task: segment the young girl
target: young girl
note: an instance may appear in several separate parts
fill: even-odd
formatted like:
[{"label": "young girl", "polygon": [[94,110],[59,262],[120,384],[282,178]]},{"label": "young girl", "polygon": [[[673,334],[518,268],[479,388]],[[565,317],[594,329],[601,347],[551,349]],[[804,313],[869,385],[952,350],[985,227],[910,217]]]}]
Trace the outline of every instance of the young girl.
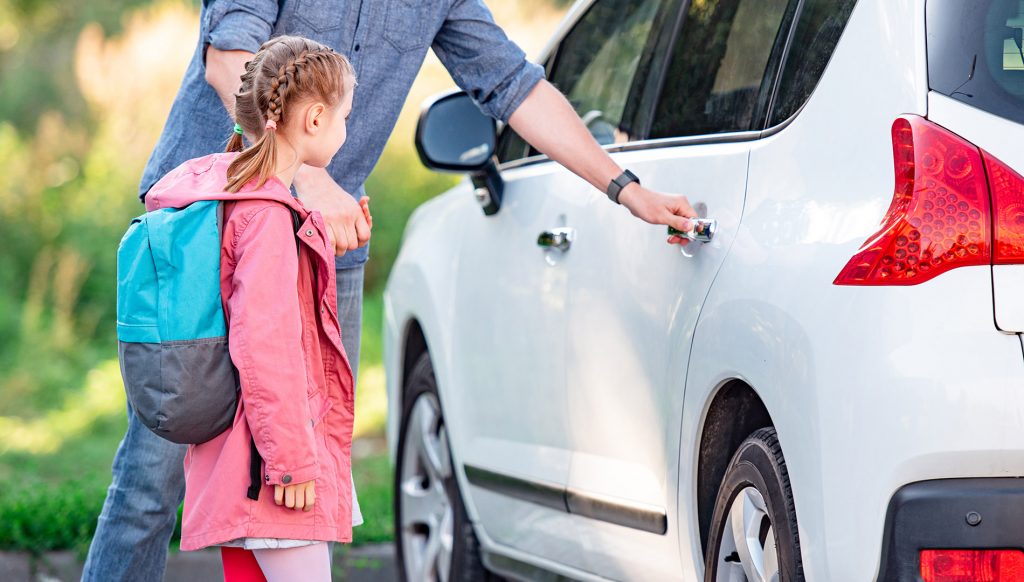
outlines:
[{"label": "young girl", "polygon": [[[220,277],[230,356],[239,373],[240,399],[232,427],[210,441],[189,447],[185,458],[186,488],[181,541],[182,551],[221,545],[226,581],[249,580],[331,580],[328,541],[351,542],[353,520],[360,524],[351,476],[350,450],[354,412],[352,373],[341,340],[337,311],[333,246],[321,215],[304,207],[288,190],[300,165],[325,167],[346,139],[346,124],[356,83],[353,68],[345,58],[317,42],[284,35],[266,42],[246,67],[235,103],[236,125],[226,152],[187,161],[156,183],[147,196],[147,209],[185,206],[197,200],[224,199]],[[249,148],[242,148],[242,133],[258,138]],[[366,198],[360,202],[369,222]],[[301,225],[293,223],[294,210]]]}]

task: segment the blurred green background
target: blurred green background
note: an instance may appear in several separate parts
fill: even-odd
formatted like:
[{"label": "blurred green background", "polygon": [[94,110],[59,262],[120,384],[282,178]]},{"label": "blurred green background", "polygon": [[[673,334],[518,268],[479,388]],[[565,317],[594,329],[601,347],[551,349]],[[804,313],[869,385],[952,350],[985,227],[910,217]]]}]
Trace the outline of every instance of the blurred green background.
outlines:
[{"label": "blurred green background", "polygon": [[[197,39],[199,0],[0,0],[0,437],[0,550],[76,549],[84,556],[110,480],[110,464],[126,425],[125,402],[116,353],[115,314],[115,251],[130,219],[144,211],[136,196],[139,176],[163,124]],[[407,218],[417,205],[454,184],[460,177],[433,173],[420,166],[411,141],[420,101],[455,84],[430,53],[379,165],[367,184],[375,220],[367,278],[354,452],[356,481],[366,523],[355,530],[356,543],[391,539],[391,477],[383,435],[386,403],[381,355],[381,294]],[[528,53],[535,56],[565,13],[567,0],[489,0],[496,19]]]}]

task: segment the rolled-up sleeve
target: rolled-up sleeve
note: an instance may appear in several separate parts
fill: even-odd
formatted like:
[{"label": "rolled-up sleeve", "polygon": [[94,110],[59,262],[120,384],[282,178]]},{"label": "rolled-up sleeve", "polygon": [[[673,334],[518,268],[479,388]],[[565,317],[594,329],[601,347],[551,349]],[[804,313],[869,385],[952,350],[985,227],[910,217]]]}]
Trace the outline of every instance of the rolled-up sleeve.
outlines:
[{"label": "rolled-up sleeve", "polygon": [[481,0],[455,0],[444,23],[434,40],[433,50],[459,86],[471,96],[485,113],[505,123],[538,82],[544,78],[544,68],[529,61],[521,48],[507,37],[503,30],[495,22],[491,13]]},{"label": "rolled-up sleeve", "polygon": [[279,6],[277,0],[214,0],[206,9],[204,16],[206,20],[203,27],[204,51],[206,46],[212,46],[221,50],[242,50],[254,53],[258,51],[261,45],[270,38],[278,15]]}]

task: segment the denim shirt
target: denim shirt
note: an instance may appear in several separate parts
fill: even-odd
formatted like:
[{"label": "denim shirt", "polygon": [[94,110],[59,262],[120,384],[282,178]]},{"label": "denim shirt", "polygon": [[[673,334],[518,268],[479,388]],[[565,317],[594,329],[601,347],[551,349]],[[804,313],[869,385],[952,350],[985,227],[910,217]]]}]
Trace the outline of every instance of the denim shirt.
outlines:
[{"label": "denim shirt", "polygon": [[[348,58],[354,66],[358,82],[348,126],[348,139],[326,169],[340,186],[357,198],[363,195],[365,181],[378,160],[428,50],[431,46],[458,85],[470,94],[484,113],[505,122],[544,75],[543,68],[526,60],[524,52],[505,35],[481,0],[210,0],[201,8],[199,41],[159,139],[145,167],[139,188],[140,199],[160,177],[186,160],[224,150],[234,123],[214,89],[205,80],[205,49],[208,44],[222,50],[242,50],[254,52],[270,37],[284,34],[304,36],[325,44]],[[369,247],[363,247],[335,259],[338,269],[356,267],[366,262]]]}]

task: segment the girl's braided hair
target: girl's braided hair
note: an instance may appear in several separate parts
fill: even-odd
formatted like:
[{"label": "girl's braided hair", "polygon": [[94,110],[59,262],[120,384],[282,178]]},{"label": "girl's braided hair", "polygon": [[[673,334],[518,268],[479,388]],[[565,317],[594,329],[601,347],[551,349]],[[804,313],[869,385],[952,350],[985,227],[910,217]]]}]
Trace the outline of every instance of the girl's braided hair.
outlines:
[{"label": "girl's braided hair", "polygon": [[282,128],[289,120],[286,113],[289,104],[316,98],[334,107],[355,85],[355,74],[352,65],[346,58],[320,43],[301,37],[285,35],[273,38],[264,43],[251,61],[246,63],[239,90],[235,94],[234,119],[244,132],[259,138],[249,147],[244,149],[241,135],[233,131],[226,148],[226,152],[241,152],[228,167],[228,181],[223,190],[237,192],[252,179],[258,178],[256,188],[262,187],[276,168],[276,130],[265,130],[268,121],[272,121]]}]

